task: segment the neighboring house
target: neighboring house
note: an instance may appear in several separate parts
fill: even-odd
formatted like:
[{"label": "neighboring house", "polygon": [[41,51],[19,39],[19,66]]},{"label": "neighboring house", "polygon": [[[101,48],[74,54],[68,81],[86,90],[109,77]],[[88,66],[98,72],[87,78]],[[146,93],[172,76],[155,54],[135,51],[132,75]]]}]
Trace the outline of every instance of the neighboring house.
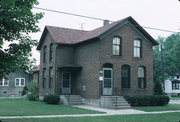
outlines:
[{"label": "neighboring house", "polygon": [[174,76],[170,77],[170,78],[165,80],[165,93],[170,96],[180,96],[180,73],[178,73]]},{"label": "neighboring house", "polygon": [[64,28],[58,27],[46,26],[41,37],[37,50],[40,50],[39,91],[39,95],[43,96],[47,94],[72,95],[79,95],[85,100],[93,101],[91,102],[100,100],[102,96],[114,96],[153,95],[153,54],[152,47],[159,44],[131,17],[129,17],[110,24],[106,23],[104,26],[91,31],[87,31]]},{"label": "neighboring house", "polygon": [[0,80],[0,97],[18,97],[22,96],[22,93],[24,86],[28,84],[31,80],[31,76],[29,74],[21,72],[13,72],[15,73],[11,73],[4,78]]}]

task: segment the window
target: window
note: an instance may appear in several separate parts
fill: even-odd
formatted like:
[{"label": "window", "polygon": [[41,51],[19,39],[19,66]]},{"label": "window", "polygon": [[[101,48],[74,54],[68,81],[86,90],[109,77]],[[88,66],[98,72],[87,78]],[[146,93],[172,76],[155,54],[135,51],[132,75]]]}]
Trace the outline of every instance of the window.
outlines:
[{"label": "window", "polygon": [[138,88],[142,88],[142,89],[146,88],[146,74],[145,67],[141,66],[142,67],[138,67]]},{"label": "window", "polygon": [[9,86],[9,80],[4,78],[1,80],[0,81],[0,86]]},{"label": "window", "polygon": [[142,52],[141,41],[139,40],[134,40],[134,57],[142,57]]},{"label": "window", "polygon": [[49,56],[49,60],[52,61],[53,57],[53,43],[51,43],[50,46],[50,50],[49,54],[50,52]]},{"label": "window", "polygon": [[172,81],[172,89],[175,90],[180,90],[180,81]]},{"label": "window", "polygon": [[130,88],[130,66],[128,65],[123,65],[121,69],[121,76],[122,84],[122,88]]},{"label": "window", "polygon": [[46,78],[46,70],[47,69],[43,68],[43,72],[42,79],[43,80],[42,83],[42,87],[45,88]]},{"label": "window", "polygon": [[53,80],[53,71],[51,66],[49,69],[49,88],[52,88]]},{"label": "window", "polygon": [[121,42],[121,38],[116,36],[116,37],[113,38],[112,51],[113,55],[121,55],[121,44],[122,46]]},{"label": "window", "polygon": [[15,78],[15,86],[25,86],[25,78]]},{"label": "window", "polygon": [[45,63],[46,62],[47,50],[46,48],[48,47],[44,46],[43,53],[43,62]]}]

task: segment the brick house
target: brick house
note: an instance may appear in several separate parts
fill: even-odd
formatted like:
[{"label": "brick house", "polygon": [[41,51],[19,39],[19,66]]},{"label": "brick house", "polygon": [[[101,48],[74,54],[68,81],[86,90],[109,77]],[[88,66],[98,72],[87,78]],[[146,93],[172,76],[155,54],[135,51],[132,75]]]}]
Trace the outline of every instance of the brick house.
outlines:
[{"label": "brick house", "polygon": [[40,97],[47,94],[72,95],[80,95],[84,100],[89,102],[98,101],[103,96],[111,96],[144,95],[153,95],[153,54],[152,47],[159,44],[131,17],[126,18],[121,20],[110,24],[106,20],[103,26],[91,31],[87,31],[64,28],[48,26],[46,26],[41,37],[37,50],[40,50],[40,64],[39,89]]},{"label": "brick house", "polygon": [[24,72],[16,71],[17,72],[13,72],[6,76],[6,78],[0,79],[0,97],[21,97],[22,95],[22,93],[24,86],[31,82],[32,78],[30,77],[32,76]]}]

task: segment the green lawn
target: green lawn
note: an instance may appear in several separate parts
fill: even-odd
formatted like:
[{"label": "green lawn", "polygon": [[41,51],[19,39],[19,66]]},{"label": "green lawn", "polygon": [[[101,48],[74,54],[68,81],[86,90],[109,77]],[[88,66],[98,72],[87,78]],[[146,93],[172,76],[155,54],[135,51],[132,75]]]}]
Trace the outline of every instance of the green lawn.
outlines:
[{"label": "green lawn", "polygon": [[147,107],[132,107],[133,109],[140,110],[148,112],[157,111],[162,111],[175,110],[180,110],[180,104],[169,104],[165,106],[161,106]]},{"label": "green lawn", "polygon": [[0,99],[0,116],[10,116],[17,115],[21,116],[26,115],[56,115],[73,114],[86,114],[103,113],[101,112],[100,112],[89,110],[78,108],[70,106],[60,105],[54,105],[46,104],[42,102],[36,101],[30,101],[23,99]]},{"label": "green lawn", "polygon": [[174,100],[180,100],[180,97],[172,97],[169,99]]},{"label": "green lawn", "polygon": [[179,122],[180,120],[180,113],[166,113],[164,114],[151,114],[127,115],[122,115],[108,116],[90,117],[70,117],[58,118],[54,118],[32,119],[15,119],[3,120],[3,122],[35,122]]}]

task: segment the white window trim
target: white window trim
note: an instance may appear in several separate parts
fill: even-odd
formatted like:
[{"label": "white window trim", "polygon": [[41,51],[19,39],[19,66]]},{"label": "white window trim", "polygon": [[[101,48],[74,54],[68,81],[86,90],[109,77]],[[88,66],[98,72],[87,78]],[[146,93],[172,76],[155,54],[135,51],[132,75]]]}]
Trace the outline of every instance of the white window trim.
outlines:
[{"label": "white window trim", "polygon": [[[25,78],[15,78],[15,86],[20,86],[21,87],[25,86]],[[19,85],[16,85],[16,79],[19,79]],[[24,79],[24,85],[21,85],[21,80]]]},{"label": "white window trim", "polygon": [[[1,86],[9,86],[9,80],[5,80],[3,77],[2,81],[2,85],[0,85]],[[5,85],[5,81],[7,81],[7,85]]]}]

